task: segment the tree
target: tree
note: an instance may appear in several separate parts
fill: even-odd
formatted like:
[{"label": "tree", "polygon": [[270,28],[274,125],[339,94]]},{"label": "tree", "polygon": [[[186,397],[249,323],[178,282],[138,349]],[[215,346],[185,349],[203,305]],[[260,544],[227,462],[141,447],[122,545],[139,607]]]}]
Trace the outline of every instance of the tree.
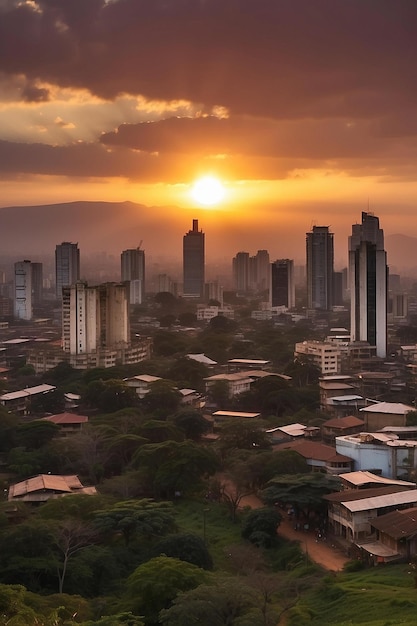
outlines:
[{"label": "tree", "polygon": [[136,614],[144,616],[146,625],[155,625],[159,623],[158,617],[160,610],[168,608],[179,593],[183,593],[209,580],[209,573],[196,566],[181,560],[164,556],[159,556],[139,566],[127,580],[127,591],[123,601],[123,606]]},{"label": "tree", "polygon": [[201,479],[213,475],[218,468],[218,461],[213,451],[189,441],[182,442],[166,441],[159,444],[146,444],[139,449],[134,459],[136,465],[144,469],[154,496],[174,497],[176,493],[188,493],[194,490],[200,485]]},{"label": "tree", "polygon": [[213,568],[213,562],[204,540],[197,535],[188,533],[170,535],[159,541],[154,547],[152,551],[152,556],[158,556],[163,555],[179,559],[193,564],[203,569],[210,570]]},{"label": "tree", "polygon": [[204,379],[210,374],[207,366],[187,357],[181,357],[168,369],[166,377],[173,381],[177,382],[179,387],[186,387],[194,389],[198,391],[203,392],[205,388]]},{"label": "tree", "polygon": [[268,548],[272,546],[276,538],[277,529],[282,520],[282,516],[276,509],[270,508],[265,508],[261,509],[255,509],[248,514],[242,525],[242,537],[259,547]]},{"label": "tree", "polygon": [[147,412],[154,414],[156,416],[160,416],[164,418],[168,415],[175,413],[179,406],[181,399],[181,395],[178,390],[172,382],[165,380],[152,382],[150,385],[149,391],[142,400],[142,404]]},{"label": "tree", "polygon": [[178,318],[179,322],[182,326],[190,327],[194,327],[196,325],[197,319],[197,315],[193,312],[189,311],[185,311],[185,312],[179,314]]},{"label": "tree", "polygon": [[47,420],[33,420],[33,421],[19,425],[16,432],[16,439],[18,444],[29,450],[35,450],[49,443],[60,431],[59,426]]},{"label": "tree", "polygon": [[[232,626],[244,623],[253,626],[259,626],[263,623],[260,615],[254,615],[253,611],[256,607],[257,603],[256,593],[241,580],[236,580],[218,577],[214,582],[202,584],[194,589],[178,595],[170,608],[160,611],[160,622],[165,626],[190,626],[190,624],[198,624],[202,626]],[[241,621],[245,616],[249,619],[245,622]]]},{"label": "tree", "polygon": [[207,395],[211,403],[215,405],[217,408],[221,407],[223,409],[227,408],[230,404],[229,386],[227,381],[223,380],[216,380],[215,382],[211,383],[207,391]]},{"label": "tree", "polygon": [[95,517],[95,525],[97,529],[104,533],[120,534],[124,537],[125,545],[129,545],[133,538],[139,536],[148,540],[165,534],[175,528],[172,504],[167,502],[154,502],[148,499],[132,500],[119,502],[103,510],[96,512]]},{"label": "tree", "polygon": [[311,511],[321,513],[325,507],[323,500],[324,495],[340,490],[340,478],[320,473],[310,473],[298,475],[284,475],[278,476],[271,480],[268,485],[260,494],[263,501],[269,505],[273,505],[278,502],[290,504],[295,508],[297,514],[302,511],[308,519]]},{"label": "tree", "polygon": [[137,403],[137,396],[134,390],[121,380],[115,379],[107,380],[96,380],[89,383],[85,392],[82,397],[82,401],[88,406],[95,408],[104,413],[113,413],[127,407],[134,407]]},{"label": "tree", "polygon": [[227,451],[228,453],[232,450],[239,449],[253,450],[254,448],[259,449],[267,449],[271,447],[271,443],[265,430],[266,424],[262,420],[247,418],[238,418],[225,421],[220,427],[218,445],[223,454]]},{"label": "tree", "polygon": [[222,315],[217,315],[210,320],[209,325],[211,330],[217,333],[231,333],[235,331],[237,327],[237,325],[235,321],[228,318]]},{"label": "tree", "polygon": [[81,521],[73,518],[69,518],[60,521],[54,528],[53,535],[53,543],[60,553],[62,560],[57,566],[57,570],[59,583],[59,593],[62,594],[69,561],[73,556],[93,543],[97,535],[96,530],[90,525],[88,525]]},{"label": "tree", "polygon": [[187,439],[199,440],[202,435],[210,430],[212,426],[210,422],[203,417],[199,410],[192,409],[186,409],[179,411],[170,418],[170,419],[176,427],[182,431]]},{"label": "tree", "polygon": [[57,414],[63,411],[65,407],[65,401],[64,392],[58,389],[57,389],[44,393],[35,395],[31,398],[30,409],[32,413],[40,414],[44,413]]}]

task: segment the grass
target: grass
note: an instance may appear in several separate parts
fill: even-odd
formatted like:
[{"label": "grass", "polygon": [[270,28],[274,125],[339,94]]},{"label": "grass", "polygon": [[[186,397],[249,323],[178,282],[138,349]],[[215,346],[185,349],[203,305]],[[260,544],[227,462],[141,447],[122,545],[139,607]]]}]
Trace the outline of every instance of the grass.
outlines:
[{"label": "grass", "polygon": [[305,594],[295,608],[289,613],[288,626],[303,626],[307,625],[336,626],[358,625],[363,626],[412,626],[416,625],[417,603],[417,591],[415,587],[413,574],[407,564],[382,566],[354,573],[343,573],[326,577],[316,585],[316,588]]},{"label": "grass", "polygon": [[231,545],[242,543],[240,522],[232,523],[226,506],[218,503],[212,503],[193,501],[180,501],[175,504],[177,526],[181,531],[195,534],[206,540],[206,542],[214,563],[214,569],[228,570],[228,560],[226,548]]}]

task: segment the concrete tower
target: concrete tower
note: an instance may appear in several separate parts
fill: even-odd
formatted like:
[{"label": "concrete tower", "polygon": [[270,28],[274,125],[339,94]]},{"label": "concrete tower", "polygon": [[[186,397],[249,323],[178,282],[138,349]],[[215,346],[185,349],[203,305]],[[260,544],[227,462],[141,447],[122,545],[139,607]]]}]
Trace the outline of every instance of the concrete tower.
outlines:
[{"label": "concrete tower", "polygon": [[204,232],[198,229],[198,220],[193,218],[192,229],[185,234],[183,238],[183,291],[184,297],[202,298],[204,295],[205,273],[205,237]]},{"label": "concrete tower", "polygon": [[386,358],[387,342],[387,328],[388,272],[386,251],[384,249],[384,236],[383,231],[379,226],[379,219],[371,213],[362,212],[362,222],[352,226],[352,234],[349,238],[349,270],[351,305],[351,341],[365,341],[376,348],[376,355],[382,358]]}]

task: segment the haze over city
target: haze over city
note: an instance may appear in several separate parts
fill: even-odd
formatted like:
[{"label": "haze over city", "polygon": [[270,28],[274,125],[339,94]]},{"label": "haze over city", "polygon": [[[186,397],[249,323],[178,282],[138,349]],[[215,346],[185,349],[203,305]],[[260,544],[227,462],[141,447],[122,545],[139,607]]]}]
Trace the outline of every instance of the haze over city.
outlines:
[{"label": "haze over city", "polygon": [[[344,259],[351,225],[360,219],[361,210],[373,210],[380,218],[387,238],[400,233],[417,237],[417,221],[415,217],[416,175],[413,163],[417,149],[414,69],[417,45],[411,26],[417,18],[416,2],[315,0],[267,1],[140,2],[136,0],[87,2],[7,1],[0,6],[1,75],[0,166],[2,207],[32,206],[80,201],[133,203],[123,246],[134,245],[140,239],[151,253],[158,254],[158,231],[164,253],[180,256],[180,239],[195,217],[207,232],[207,259],[222,256],[225,250],[268,248],[272,256],[304,257],[305,234],[315,224],[329,225],[335,235],[336,258]],[[195,181],[211,175],[220,187],[220,194],[212,196],[212,189],[193,193]],[[81,240],[87,236],[80,219],[78,236],[72,231],[54,238],[50,246],[65,238]],[[87,224],[90,248],[100,250],[100,232]],[[122,231],[117,203],[109,232]],[[45,237],[52,220],[34,216]],[[72,214],[72,206],[57,208],[64,224]],[[13,244],[8,236],[1,244],[4,250]]]}]

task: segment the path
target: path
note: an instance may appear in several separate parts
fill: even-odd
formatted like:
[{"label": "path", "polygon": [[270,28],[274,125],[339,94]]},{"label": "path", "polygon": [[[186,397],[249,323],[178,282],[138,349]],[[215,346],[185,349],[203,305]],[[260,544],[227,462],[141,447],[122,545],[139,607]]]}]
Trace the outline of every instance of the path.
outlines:
[{"label": "path", "polygon": [[[293,527],[293,523],[284,515],[278,530],[278,535],[290,540],[299,542],[301,548],[309,558],[329,571],[341,571],[349,559],[344,552],[327,541],[316,541],[316,536],[314,531],[296,531]],[[260,499],[253,495],[243,497],[240,503],[240,508],[247,506],[254,508],[260,508],[264,506]]]}]

